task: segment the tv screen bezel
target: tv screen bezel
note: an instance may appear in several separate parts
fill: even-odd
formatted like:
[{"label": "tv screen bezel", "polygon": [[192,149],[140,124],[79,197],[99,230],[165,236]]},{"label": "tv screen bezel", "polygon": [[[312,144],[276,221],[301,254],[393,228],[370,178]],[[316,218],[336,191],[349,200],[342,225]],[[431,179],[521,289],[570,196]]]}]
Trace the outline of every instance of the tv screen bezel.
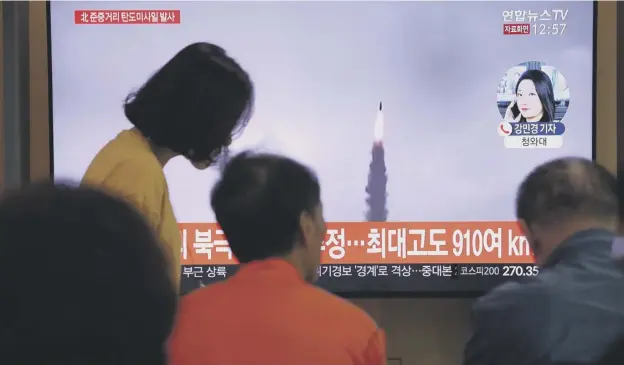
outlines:
[{"label": "tv screen bezel", "polygon": [[[335,292],[335,294],[351,299],[380,299],[403,298],[476,298],[486,293],[489,289],[481,291],[436,292],[427,292],[421,291],[407,292],[379,291],[369,292],[365,291],[349,292]],[[54,178],[54,147],[53,116],[52,51],[52,47],[50,7],[51,3],[47,0],[46,5],[47,48],[47,60],[48,112],[49,144],[49,166],[50,178]],[[596,113],[597,109],[596,105],[597,75],[597,51],[598,29],[597,25],[598,15],[598,1],[592,1],[593,5],[592,50],[592,146],[592,158],[595,162],[597,158],[597,126]]]}]

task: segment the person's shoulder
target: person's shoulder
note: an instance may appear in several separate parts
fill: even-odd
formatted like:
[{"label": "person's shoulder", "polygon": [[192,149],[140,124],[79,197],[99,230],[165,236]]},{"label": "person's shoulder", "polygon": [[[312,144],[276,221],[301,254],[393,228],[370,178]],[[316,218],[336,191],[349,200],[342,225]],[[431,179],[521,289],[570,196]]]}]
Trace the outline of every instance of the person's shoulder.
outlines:
[{"label": "person's shoulder", "polygon": [[552,305],[557,297],[557,291],[552,289],[558,279],[556,273],[545,273],[531,278],[526,278],[522,281],[513,281],[505,283],[493,289],[485,295],[477,300],[473,306],[473,315],[477,321],[479,317],[492,319],[499,315],[509,318],[515,315],[522,316],[540,306],[548,306]]},{"label": "person's shoulder", "polygon": [[106,151],[102,151],[94,158],[85,175],[84,179],[88,181],[90,176],[110,179],[112,177],[122,177],[126,180],[127,177],[140,178],[144,177],[164,179],[164,173],[162,167],[153,154],[141,150],[137,150],[130,154],[120,153],[106,153]]},{"label": "person's shoulder", "polygon": [[164,174],[159,166],[151,164],[149,160],[135,157],[119,161],[115,164],[100,166],[106,171],[98,171],[98,164],[91,167],[83,177],[82,183],[100,187],[112,193],[120,195],[127,198],[134,198],[145,195],[161,195],[165,193],[167,186]]},{"label": "person's shoulder", "polygon": [[319,308],[324,308],[320,313],[325,317],[321,322],[327,322],[326,328],[330,328],[327,332],[333,334],[336,345],[341,343],[344,351],[348,354],[353,364],[380,365],[386,362],[386,344],[385,333],[378,325],[374,319],[363,309],[351,302],[319,288],[313,288],[321,300],[317,304],[315,311]]},{"label": "person's shoulder", "polygon": [[[205,317],[209,315],[217,315],[222,311],[227,309],[227,305],[231,303],[232,298],[227,291],[227,287],[226,282],[218,282],[194,290],[182,296],[179,301],[178,317],[188,319],[187,322],[196,323],[197,316]],[[206,311],[206,308],[210,308],[210,311]]]},{"label": "person's shoulder", "polygon": [[119,136],[98,152],[83,176],[82,183],[101,187],[115,193],[123,195],[132,195],[136,192],[146,191],[163,192],[166,188],[166,181],[162,167],[157,159],[150,150],[126,143]]},{"label": "person's shoulder", "polygon": [[122,174],[125,176],[141,176],[150,175],[164,178],[162,167],[156,157],[152,152],[148,145],[131,131],[126,130],[121,132],[112,140],[105,145],[97,154],[92,161],[84,178],[88,180],[91,177],[95,179],[101,179],[108,176]]},{"label": "person's shoulder", "polygon": [[188,339],[194,337],[199,336],[203,338],[214,338],[212,336],[218,333],[214,328],[225,325],[229,317],[229,312],[222,314],[224,308],[221,303],[227,294],[220,291],[221,283],[215,283],[203,288],[197,289],[181,297],[178,303],[178,307],[176,315],[175,324],[170,335],[169,342],[170,350],[175,352],[174,356],[181,356],[180,351],[187,348],[189,344]]},{"label": "person's shoulder", "polygon": [[117,169],[112,172],[117,175],[134,176],[139,181],[144,181],[148,180],[160,184],[165,184],[166,182],[163,167],[153,155],[145,153],[140,153],[120,161]]},{"label": "person's shoulder", "polygon": [[332,317],[335,317],[343,323],[347,322],[354,332],[359,332],[363,334],[367,333],[370,335],[378,330],[378,326],[375,320],[363,309],[351,302],[316,286],[309,286],[309,290],[315,298],[314,302],[323,308],[325,313],[330,313]]}]

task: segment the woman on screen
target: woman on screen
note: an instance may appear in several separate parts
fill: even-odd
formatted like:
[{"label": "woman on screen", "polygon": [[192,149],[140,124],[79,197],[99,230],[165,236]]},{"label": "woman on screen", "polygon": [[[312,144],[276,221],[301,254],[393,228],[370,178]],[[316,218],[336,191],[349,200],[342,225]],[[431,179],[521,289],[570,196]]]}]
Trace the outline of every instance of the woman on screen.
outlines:
[{"label": "woman on screen", "polygon": [[515,99],[508,107],[505,116],[505,121],[512,122],[553,122],[555,118],[555,102],[552,82],[547,74],[540,70],[526,70],[519,78],[516,84],[515,95]]},{"label": "woman on screen", "polygon": [[195,43],[184,48],[147,80],[145,84],[127,97],[124,106],[125,117],[134,125],[132,129],[122,131],[100,150],[89,166],[83,178],[83,183],[100,186],[128,199],[143,212],[158,232],[167,252],[171,258],[171,276],[177,286],[180,282],[180,264],[181,240],[178,225],[170,202],[168,189],[163,170],[168,161],[179,156],[186,158],[196,169],[205,169],[215,162],[237,133],[243,130],[252,114],[253,104],[253,85],[248,74],[220,47],[207,43]]}]

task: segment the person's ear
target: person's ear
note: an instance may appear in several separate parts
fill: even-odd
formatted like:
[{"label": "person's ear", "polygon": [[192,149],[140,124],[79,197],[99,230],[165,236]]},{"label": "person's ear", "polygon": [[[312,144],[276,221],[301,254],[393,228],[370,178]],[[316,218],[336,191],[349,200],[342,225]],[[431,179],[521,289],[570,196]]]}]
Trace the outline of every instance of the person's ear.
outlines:
[{"label": "person's ear", "polygon": [[520,221],[519,219],[519,225],[522,233],[526,239],[528,243],[531,250],[531,255],[532,255],[535,260],[536,258],[536,250],[539,250],[539,247],[537,247],[538,243],[534,237],[533,236],[533,232],[529,225],[525,220],[521,219]]},{"label": "person's ear", "polygon": [[519,224],[522,234],[526,236],[530,234],[530,230],[528,226],[528,225],[524,219],[520,219],[519,222]]},{"label": "person's ear", "polygon": [[302,211],[299,217],[300,240],[300,244],[307,247],[314,235],[314,231],[315,227],[314,217],[307,211]]}]

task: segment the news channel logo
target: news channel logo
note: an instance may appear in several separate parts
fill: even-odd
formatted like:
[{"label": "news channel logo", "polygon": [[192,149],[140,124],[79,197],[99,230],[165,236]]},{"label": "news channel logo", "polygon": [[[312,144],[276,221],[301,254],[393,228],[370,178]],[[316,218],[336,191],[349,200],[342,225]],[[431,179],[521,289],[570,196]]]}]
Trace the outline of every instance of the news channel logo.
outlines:
[{"label": "news channel logo", "polygon": [[566,79],[558,69],[539,61],[528,61],[509,68],[499,82],[497,93],[497,106],[502,119],[498,126],[498,134],[504,138],[504,144],[506,148],[560,148],[563,144],[563,136],[566,127],[562,121],[569,107],[570,95]]}]

